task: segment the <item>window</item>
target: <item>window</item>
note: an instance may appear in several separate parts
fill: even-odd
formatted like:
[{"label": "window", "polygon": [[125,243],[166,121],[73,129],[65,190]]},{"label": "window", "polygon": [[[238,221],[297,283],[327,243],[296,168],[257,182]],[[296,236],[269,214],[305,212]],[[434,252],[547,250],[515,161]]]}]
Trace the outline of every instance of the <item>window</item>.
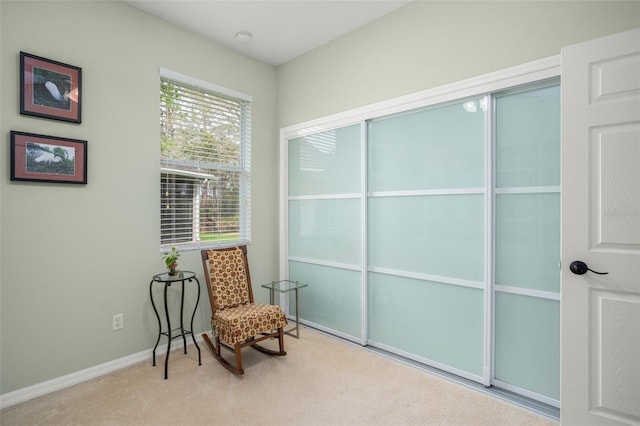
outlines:
[{"label": "window", "polygon": [[180,245],[182,249],[250,243],[250,142],[251,100],[249,96],[238,93],[162,69],[160,84],[160,116],[161,134],[160,143],[161,201],[160,209],[161,229],[161,248]]}]

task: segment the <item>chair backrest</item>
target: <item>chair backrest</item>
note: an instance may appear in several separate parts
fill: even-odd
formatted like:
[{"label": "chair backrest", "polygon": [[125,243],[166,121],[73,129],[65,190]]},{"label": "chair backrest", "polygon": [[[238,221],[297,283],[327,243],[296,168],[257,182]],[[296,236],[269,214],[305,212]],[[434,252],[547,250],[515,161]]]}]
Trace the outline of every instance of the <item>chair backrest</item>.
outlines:
[{"label": "chair backrest", "polygon": [[246,252],[246,246],[241,246],[229,248],[204,250],[201,252],[212,312],[249,303],[253,303],[253,296],[250,276]]}]

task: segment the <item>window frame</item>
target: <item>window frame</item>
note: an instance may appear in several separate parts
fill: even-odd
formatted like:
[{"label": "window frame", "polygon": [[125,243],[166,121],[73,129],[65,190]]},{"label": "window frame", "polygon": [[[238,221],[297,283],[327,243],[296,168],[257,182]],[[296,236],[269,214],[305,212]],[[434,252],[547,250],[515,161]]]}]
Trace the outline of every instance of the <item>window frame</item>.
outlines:
[{"label": "window frame", "polygon": [[[184,251],[205,249],[207,248],[233,246],[251,243],[251,124],[252,96],[205,81],[178,73],[164,68],[160,68],[159,77],[159,88],[162,88],[163,81],[169,80],[176,84],[233,102],[237,102],[241,111],[238,128],[240,149],[237,157],[238,167],[232,167],[224,166],[216,167],[207,162],[188,161],[160,156],[159,169],[161,199],[159,204],[160,222],[160,251],[164,253],[170,250],[174,246]],[[192,166],[202,164],[204,169],[237,172],[238,189],[237,193],[238,231],[236,238],[226,238],[219,240],[200,239],[200,187],[197,183],[200,174],[187,171],[178,171],[175,165],[188,163]],[[164,242],[164,236],[174,232],[179,225],[175,219],[171,219],[171,229],[165,228],[167,218],[162,214],[165,201],[162,197],[162,190],[173,181],[192,180],[193,184],[191,191],[193,198],[190,208],[192,222],[189,241],[182,242],[178,241]],[[163,113],[162,101],[159,107],[159,112]],[[174,179],[166,179],[169,174]]]}]

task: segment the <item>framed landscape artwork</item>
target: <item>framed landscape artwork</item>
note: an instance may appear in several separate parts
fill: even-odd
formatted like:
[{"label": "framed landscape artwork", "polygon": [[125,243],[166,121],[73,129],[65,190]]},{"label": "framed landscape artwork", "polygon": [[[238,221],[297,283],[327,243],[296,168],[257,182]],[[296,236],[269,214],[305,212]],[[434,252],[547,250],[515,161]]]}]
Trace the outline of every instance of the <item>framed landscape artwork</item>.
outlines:
[{"label": "framed landscape artwork", "polygon": [[20,51],[20,113],[22,114],[76,123],[81,123],[81,101],[82,93],[81,86],[82,72],[81,68],[26,53]]},{"label": "framed landscape artwork", "polygon": [[32,181],[83,184],[87,184],[87,141],[28,133],[11,131],[10,144],[10,180],[15,181]]}]

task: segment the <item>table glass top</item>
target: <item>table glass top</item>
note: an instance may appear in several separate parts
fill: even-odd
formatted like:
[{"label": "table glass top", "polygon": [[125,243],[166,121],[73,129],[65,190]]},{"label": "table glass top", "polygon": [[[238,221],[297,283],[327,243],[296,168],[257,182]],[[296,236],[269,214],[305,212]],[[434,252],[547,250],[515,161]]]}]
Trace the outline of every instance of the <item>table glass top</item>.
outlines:
[{"label": "table glass top", "polygon": [[172,282],[186,280],[191,279],[195,277],[195,273],[191,271],[178,271],[176,275],[171,275],[167,272],[155,275],[153,278],[153,281],[160,282]]},{"label": "table glass top", "polygon": [[297,281],[285,280],[279,281],[272,281],[271,283],[263,284],[262,287],[275,291],[281,292],[282,293],[301,288],[308,286],[308,284],[301,283]]}]

